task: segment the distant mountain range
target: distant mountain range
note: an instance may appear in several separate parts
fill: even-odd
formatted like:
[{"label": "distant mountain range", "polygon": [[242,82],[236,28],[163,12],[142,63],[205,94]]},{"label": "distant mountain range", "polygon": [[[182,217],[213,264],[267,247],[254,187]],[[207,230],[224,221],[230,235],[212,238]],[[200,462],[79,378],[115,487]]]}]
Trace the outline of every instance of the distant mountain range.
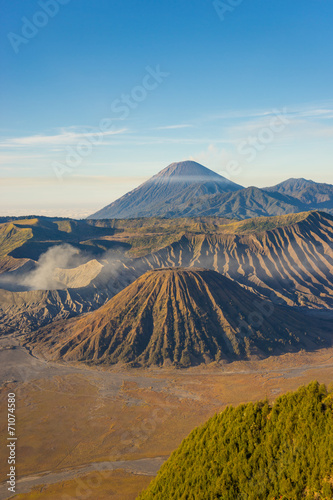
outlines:
[{"label": "distant mountain range", "polygon": [[170,165],[141,185],[104,208],[88,217],[90,219],[120,219],[144,217],[162,217],[171,218],[205,216],[214,216],[243,219],[262,216],[271,216],[295,213],[311,210],[320,210],[333,214],[333,185],[313,182],[305,179],[290,179],[278,185],[262,189],[254,187],[245,188],[193,161],[183,161]]},{"label": "distant mountain range", "polygon": [[297,179],[292,178],[273,187],[264,188],[266,191],[278,193],[298,199],[302,203],[308,206],[311,205],[317,205],[317,209],[323,209],[327,204],[327,208],[332,208],[333,192],[333,186],[325,183],[319,183],[301,178]]}]

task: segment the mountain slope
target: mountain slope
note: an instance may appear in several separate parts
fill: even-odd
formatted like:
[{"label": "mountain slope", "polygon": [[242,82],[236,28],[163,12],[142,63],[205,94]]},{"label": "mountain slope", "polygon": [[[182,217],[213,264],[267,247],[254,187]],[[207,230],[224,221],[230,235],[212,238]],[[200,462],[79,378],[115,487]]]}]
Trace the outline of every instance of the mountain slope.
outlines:
[{"label": "mountain slope", "polygon": [[[0,273],[1,271],[1,261],[6,257],[10,257],[17,260],[16,264],[22,259],[31,259],[37,261],[41,255],[54,246],[58,246],[63,243],[71,244],[82,251],[87,251],[97,254],[101,254],[106,249],[100,249],[98,245],[99,240],[111,235],[115,232],[110,221],[102,221],[76,220],[56,217],[52,218],[40,216],[38,217],[14,218],[3,218],[3,222],[0,222]],[[13,268],[18,268],[17,267],[12,259]],[[90,244],[95,240],[97,244]]]},{"label": "mountain slope", "polygon": [[171,218],[216,216],[241,219],[264,216],[273,216],[300,212],[308,210],[322,210],[333,214],[333,185],[317,183],[303,179],[290,179],[276,186],[260,189],[255,187],[243,188],[197,163],[192,161],[184,161],[170,165],[140,186],[87,218],[90,219],[113,219],[147,217],[164,217]]},{"label": "mountain slope", "polygon": [[178,208],[171,213],[167,211],[165,216],[169,217],[174,216],[198,216],[202,217],[211,216],[217,216],[242,219],[265,216],[274,216],[301,212],[303,209],[303,204],[294,198],[273,192],[269,192],[255,187],[250,187],[227,193],[219,193],[192,200],[183,204],[179,203]]},{"label": "mountain slope", "polygon": [[[55,265],[51,270],[51,278],[60,283],[59,287],[68,290],[23,291],[22,281],[32,287],[35,272],[41,269],[41,264],[24,258],[36,244],[34,238],[29,239],[30,247],[23,244],[20,250],[21,258],[7,261],[8,257],[0,260],[0,266],[10,266],[13,271],[0,274],[0,287],[10,291],[0,291],[0,330],[2,334],[18,330],[26,333],[49,323],[53,320],[75,315],[96,309],[146,272],[161,267],[202,267],[214,270],[232,279],[261,297],[278,303],[296,307],[302,306],[305,310],[329,315],[333,307],[333,217],[324,213],[307,212],[276,217],[262,217],[237,222],[219,218],[151,219],[96,221],[86,221],[82,228],[81,240],[86,234],[86,223],[113,225],[107,237],[111,240],[102,240],[100,234],[96,234],[97,240],[92,239],[89,245],[93,252],[97,244],[108,251],[96,257],[95,253],[79,255],[79,262],[69,268],[60,270]],[[40,244],[52,244],[43,240]],[[88,248],[80,243],[79,248]],[[54,239],[60,239],[57,232]],[[77,266],[82,261],[88,263]]]},{"label": "mountain slope", "polygon": [[165,216],[167,213],[169,217],[175,216],[179,217],[178,205],[186,204],[196,199],[218,193],[232,192],[240,189],[243,187],[234,183],[201,165],[193,161],[185,161],[171,164],[146,182],[96,213],[89,216],[89,219],[146,217],[155,216]]},{"label": "mountain slope", "polygon": [[292,178],[272,187],[266,188],[266,191],[273,193],[279,193],[284,195],[293,197],[301,202],[303,205],[313,209],[326,210],[331,214],[333,211],[333,185],[322,183],[316,183],[310,180]]},{"label": "mountain slope", "polygon": [[312,349],[330,344],[325,338],[326,323],[305,318],[301,314],[264,301],[258,301],[257,297],[229,279],[213,271],[198,269],[169,269],[151,271],[142,276],[99,309],[82,317],[67,321],[61,321],[34,333],[27,338],[27,343],[49,358],[109,364],[126,363],[142,366],[170,364],[181,367],[213,361],[243,359],[256,355],[265,356],[302,348]]},{"label": "mountain slope", "polygon": [[192,432],[162,467],[148,489],[139,496],[137,500],[174,500],[189,498],[199,500],[215,499],[228,500],[244,499],[251,500],[296,499],[318,499],[327,500],[333,498],[333,393],[327,391],[326,387],[313,381],[309,386],[299,388],[296,392],[280,396],[272,406],[267,400],[254,403],[242,404],[235,408],[229,407]]},{"label": "mountain slope", "polygon": [[227,224],[215,231],[204,231],[200,234],[186,233],[177,241],[169,246],[143,258],[147,268],[152,267],[180,266],[187,267],[202,267],[213,269],[270,299],[280,301],[291,306],[303,306],[313,308],[333,308],[333,217],[325,213],[308,212],[286,216],[258,218]]}]

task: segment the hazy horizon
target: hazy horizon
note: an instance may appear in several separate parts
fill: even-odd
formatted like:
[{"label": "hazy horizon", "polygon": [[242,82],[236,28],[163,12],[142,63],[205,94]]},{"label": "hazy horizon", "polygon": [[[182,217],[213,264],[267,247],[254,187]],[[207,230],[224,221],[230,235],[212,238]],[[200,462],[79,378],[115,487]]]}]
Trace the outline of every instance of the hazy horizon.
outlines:
[{"label": "hazy horizon", "polygon": [[[109,204],[140,185],[151,177],[134,178],[114,177],[115,178],[97,177],[80,179],[79,185],[80,185],[83,193],[77,193],[79,198],[87,196],[87,191],[91,191],[93,185],[98,188],[101,201],[93,203],[89,201],[82,204],[70,202],[73,198],[73,190],[77,185],[77,179],[75,177],[62,180],[60,186],[58,181],[56,182],[46,178],[38,180],[38,188],[45,196],[45,200],[41,199],[28,206],[25,201],[21,206],[21,202],[17,203],[12,208],[10,202],[10,191],[7,192],[8,200],[4,192],[0,198],[0,216],[39,215],[53,217],[67,217],[76,219],[85,218],[96,211]],[[67,206],[51,206],[46,199],[50,193],[50,189],[57,190],[59,187],[67,193],[68,201]],[[0,187],[0,193],[5,184],[15,183],[15,189],[22,189],[22,198],[27,187],[27,183],[31,182],[31,179],[24,179],[21,186],[18,183],[17,179],[5,179]],[[269,187],[269,184],[262,182],[245,185],[239,181],[240,176],[228,176],[234,182],[239,183],[245,187],[255,186],[260,188]],[[280,179],[271,186],[275,185],[288,179],[286,178],[276,177]],[[326,182],[316,180],[316,178],[306,179],[316,182]],[[216,172],[222,175],[226,172]],[[288,178],[296,177],[291,174]],[[62,194],[62,202],[64,199],[64,194]]]}]

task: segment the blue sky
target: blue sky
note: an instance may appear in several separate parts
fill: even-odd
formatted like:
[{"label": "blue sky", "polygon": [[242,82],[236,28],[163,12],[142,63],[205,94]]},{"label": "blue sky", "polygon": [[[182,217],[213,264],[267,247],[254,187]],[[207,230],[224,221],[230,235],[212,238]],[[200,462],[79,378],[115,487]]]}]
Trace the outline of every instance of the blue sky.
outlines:
[{"label": "blue sky", "polygon": [[261,187],[275,184],[290,177],[305,177],[316,181],[333,183],[333,64],[333,3],[326,0],[246,0],[191,1],[61,0],[1,0],[2,19],[0,56],[2,69],[0,107],[0,214],[46,213],[82,217],[109,203],[172,162],[191,158],[245,186],[254,185]]}]

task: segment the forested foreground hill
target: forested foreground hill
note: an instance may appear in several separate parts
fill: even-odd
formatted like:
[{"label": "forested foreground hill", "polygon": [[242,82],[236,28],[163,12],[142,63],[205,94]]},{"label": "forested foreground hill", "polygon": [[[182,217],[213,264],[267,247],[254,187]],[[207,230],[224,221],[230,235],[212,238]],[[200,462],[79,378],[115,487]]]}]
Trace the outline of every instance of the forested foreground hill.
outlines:
[{"label": "forested foreground hill", "polygon": [[157,477],[153,480],[148,489],[139,496],[137,500],[210,500],[221,499],[225,500],[322,499],[333,499],[333,391],[328,391],[324,385],[313,382],[306,387],[302,387],[293,393],[288,393],[279,397],[272,406],[266,401],[244,404],[235,408],[229,407],[209,420],[206,424],[195,429],[162,467]]}]

